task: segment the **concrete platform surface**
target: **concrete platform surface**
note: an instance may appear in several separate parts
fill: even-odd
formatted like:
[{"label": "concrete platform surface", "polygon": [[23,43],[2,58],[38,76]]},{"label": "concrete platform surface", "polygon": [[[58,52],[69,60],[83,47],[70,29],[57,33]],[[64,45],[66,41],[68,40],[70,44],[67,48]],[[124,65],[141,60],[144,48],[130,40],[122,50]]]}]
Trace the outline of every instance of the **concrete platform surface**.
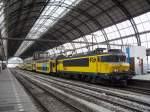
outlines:
[{"label": "concrete platform surface", "polygon": [[38,112],[37,108],[36,107],[33,103],[29,96],[27,94],[22,87],[15,77],[13,76],[9,70],[10,69],[5,69],[7,70],[3,70],[0,74],[0,112]]},{"label": "concrete platform surface", "polygon": [[150,82],[150,73],[142,75],[136,75],[132,78],[134,79],[145,80],[149,80]]}]

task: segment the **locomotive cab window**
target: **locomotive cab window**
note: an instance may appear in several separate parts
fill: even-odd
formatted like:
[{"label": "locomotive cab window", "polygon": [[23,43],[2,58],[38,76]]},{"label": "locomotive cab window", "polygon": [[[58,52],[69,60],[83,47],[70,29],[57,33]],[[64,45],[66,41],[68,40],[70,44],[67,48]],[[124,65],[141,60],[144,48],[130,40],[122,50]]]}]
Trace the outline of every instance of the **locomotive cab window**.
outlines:
[{"label": "locomotive cab window", "polygon": [[126,60],[126,56],[121,55],[123,56],[119,55],[109,55],[107,56],[100,56],[101,63],[102,62],[125,62]]}]

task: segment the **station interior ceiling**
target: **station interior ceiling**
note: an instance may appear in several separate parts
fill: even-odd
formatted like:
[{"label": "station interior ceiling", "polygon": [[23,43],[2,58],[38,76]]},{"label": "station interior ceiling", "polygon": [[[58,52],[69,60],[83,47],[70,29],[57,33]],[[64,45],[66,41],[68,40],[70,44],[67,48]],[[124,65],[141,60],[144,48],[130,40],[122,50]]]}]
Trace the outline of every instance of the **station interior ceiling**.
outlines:
[{"label": "station interior ceiling", "polygon": [[125,46],[135,45],[147,47],[145,48],[150,49],[150,0],[0,0],[0,18],[1,40],[0,42],[4,47],[5,50],[7,48],[6,54],[8,58],[14,56],[19,56],[24,58],[32,56],[35,51],[47,51],[51,55],[58,55],[63,53],[67,55],[74,53],[81,53],[91,51],[97,48],[114,48],[121,49]]}]

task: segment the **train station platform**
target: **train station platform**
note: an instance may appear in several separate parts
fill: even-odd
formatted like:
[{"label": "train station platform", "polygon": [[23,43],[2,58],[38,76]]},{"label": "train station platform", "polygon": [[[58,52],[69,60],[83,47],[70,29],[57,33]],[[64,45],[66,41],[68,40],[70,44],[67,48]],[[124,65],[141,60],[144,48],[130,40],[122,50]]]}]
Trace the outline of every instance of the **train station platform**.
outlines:
[{"label": "train station platform", "polygon": [[150,80],[150,73],[142,75],[136,75],[132,78],[134,79],[143,80]]},{"label": "train station platform", "polygon": [[38,112],[38,110],[28,95],[20,84],[17,80],[11,73],[9,70],[10,69],[5,69],[7,70],[3,70],[0,74],[0,112]]}]

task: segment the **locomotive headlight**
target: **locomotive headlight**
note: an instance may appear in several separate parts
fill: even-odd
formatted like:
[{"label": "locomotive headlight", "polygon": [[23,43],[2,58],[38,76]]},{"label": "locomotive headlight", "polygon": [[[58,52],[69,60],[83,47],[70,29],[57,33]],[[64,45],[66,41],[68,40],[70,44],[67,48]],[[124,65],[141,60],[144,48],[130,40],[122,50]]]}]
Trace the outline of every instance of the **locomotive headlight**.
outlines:
[{"label": "locomotive headlight", "polygon": [[118,69],[114,69],[114,72],[118,72]]},{"label": "locomotive headlight", "polygon": [[123,71],[128,72],[130,71],[127,69]]}]

